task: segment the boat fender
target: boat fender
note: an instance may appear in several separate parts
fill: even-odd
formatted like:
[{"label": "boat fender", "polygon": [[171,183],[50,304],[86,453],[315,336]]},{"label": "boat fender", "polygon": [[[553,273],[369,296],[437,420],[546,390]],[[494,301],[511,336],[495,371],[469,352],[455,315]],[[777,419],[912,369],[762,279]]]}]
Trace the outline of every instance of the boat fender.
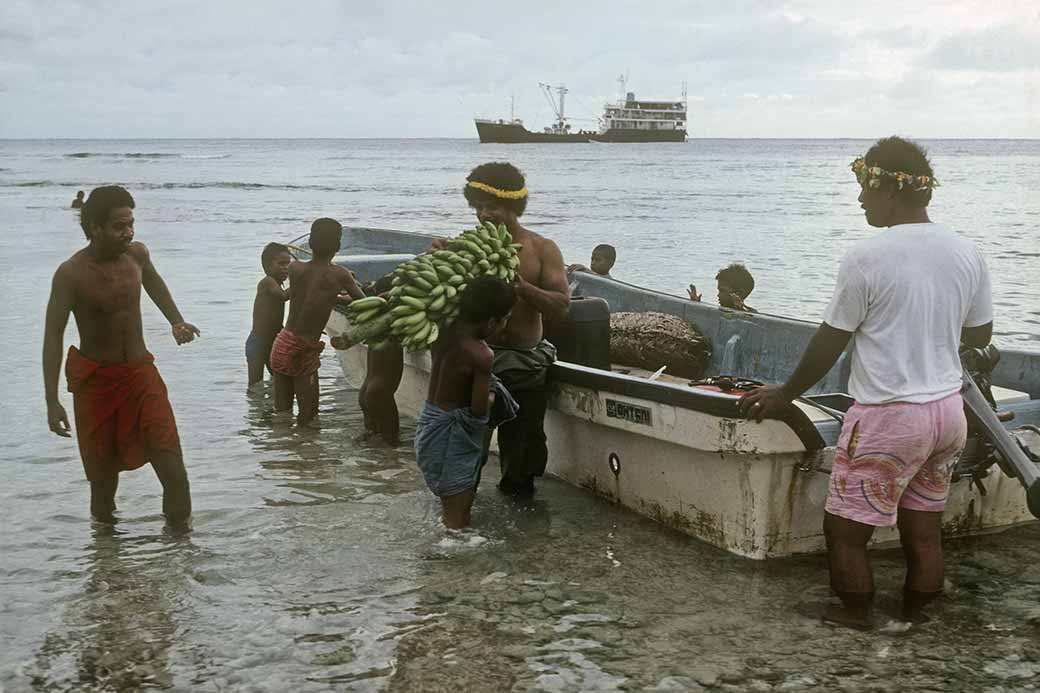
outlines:
[{"label": "boat fender", "polygon": [[608,458],[608,463],[611,471],[615,477],[619,477],[621,470],[621,463],[620,458],[615,452],[611,452]]}]

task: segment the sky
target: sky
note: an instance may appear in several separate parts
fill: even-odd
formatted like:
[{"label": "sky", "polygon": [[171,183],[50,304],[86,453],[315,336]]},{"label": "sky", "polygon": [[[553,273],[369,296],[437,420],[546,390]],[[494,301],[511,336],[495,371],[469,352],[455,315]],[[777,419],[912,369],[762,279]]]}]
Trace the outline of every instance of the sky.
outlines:
[{"label": "sky", "polygon": [[321,137],[475,137],[473,117],[508,118],[513,97],[516,114],[535,130],[554,119],[538,83],[568,86],[567,111],[575,127],[593,129],[605,103],[617,100],[619,74],[628,75],[628,90],[645,99],[680,99],[683,81],[688,87],[690,137],[873,137],[893,133],[922,138],[1040,138],[1040,3],[1036,0],[873,0],[869,2],[716,0],[707,2],[541,0],[464,2],[197,0],[128,1],[120,0],[4,0],[0,5],[0,138]]}]

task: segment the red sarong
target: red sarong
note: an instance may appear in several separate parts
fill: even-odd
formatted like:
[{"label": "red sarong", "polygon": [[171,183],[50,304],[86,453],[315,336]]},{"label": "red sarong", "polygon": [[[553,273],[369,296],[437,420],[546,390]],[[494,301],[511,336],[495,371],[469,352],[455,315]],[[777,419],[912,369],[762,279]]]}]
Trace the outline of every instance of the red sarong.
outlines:
[{"label": "red sarong", "polygon": [[74,346],[69,349],[65,368],[69,391],[73,394],[76,432],[82,461],[87,479],[92,481],[111,478],[121,471],[139,468],[148,462],[158,452],[181,452],[179,436],[165,385],[150,354],[142,361],[103,366],[85,357]]},{"label": "red sarong", "polygon": [[325,345],[323,341],[304,339],[288,329],[282,329],[278,334],[272,346],[270,357],[270,367],[273,373],[294,377],[308,375],[317,371],[320,365],[320,354]]}]

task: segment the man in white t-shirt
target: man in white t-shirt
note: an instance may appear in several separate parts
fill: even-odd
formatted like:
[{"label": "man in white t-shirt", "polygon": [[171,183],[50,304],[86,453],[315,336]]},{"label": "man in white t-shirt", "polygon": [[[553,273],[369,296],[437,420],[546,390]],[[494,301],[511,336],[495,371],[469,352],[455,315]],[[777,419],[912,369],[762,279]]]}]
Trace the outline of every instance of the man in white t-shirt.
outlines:
[{"label": "man in white t-shirt", "polygon": [[958,345],[985,346],[993,333],[990,279],[983,257],[973,245],[944,226],[930,222],[926,209],[936,183],[929,160],[917,144],[895,137],[881,140],[851,165],[862,188],[859,199],[869,225],[889,229],[854,245],[841,262],[834,294],[823,320],[791,378],[784,385],[760,387],[740,399],[741,413],[758,421],[777,413],[826,374],[850,342],[851,364],[849,391],[856,401],[845,416],[834,459],[824,521],[832,586],[844,605],[827,610],[825,619],[856,627],[869,627],[874,585],[866,546],[876,527],[897,525],[908,566],[904,592],[904,617],[924,621],[923,607],[941,593],[943,582],[941,524],[952,468],[965,443],[966,425],[960,393],[961,375]]}]

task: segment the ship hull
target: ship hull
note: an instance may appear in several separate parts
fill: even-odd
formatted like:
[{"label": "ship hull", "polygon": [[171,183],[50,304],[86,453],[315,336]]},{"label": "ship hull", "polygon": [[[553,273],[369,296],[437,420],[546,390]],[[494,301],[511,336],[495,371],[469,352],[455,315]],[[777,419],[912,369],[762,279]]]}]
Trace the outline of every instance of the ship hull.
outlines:
[{"label": "ship hull", "polygon": [[597,132],[559,134],[531,132],[521,125],[511,123],[477,122],[476,126],[481,143],[502,143],[506,144],[525,143],[568,143],[609,142],[613,143],[684,142],[687,133],[683,130],[653,130],[611,129],[601,133]]}]

